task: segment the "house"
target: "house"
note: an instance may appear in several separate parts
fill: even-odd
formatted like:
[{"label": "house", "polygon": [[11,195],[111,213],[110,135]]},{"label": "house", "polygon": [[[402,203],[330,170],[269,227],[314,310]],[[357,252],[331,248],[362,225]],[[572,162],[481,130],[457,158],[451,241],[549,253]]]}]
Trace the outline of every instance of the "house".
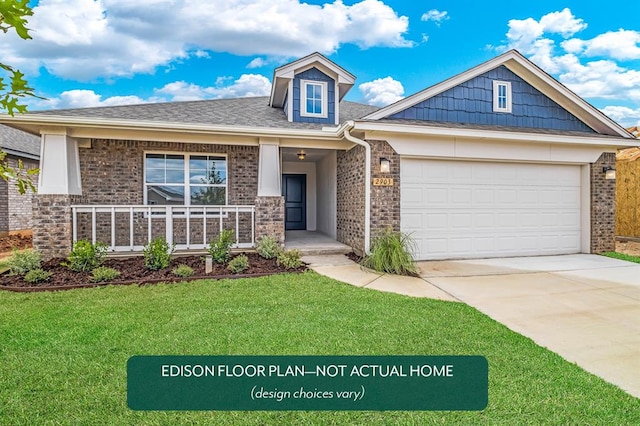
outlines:
[{"label": "house", "polygon": [[[16,233],[27,233],[31,231],[32,223],[32,202],[33,194],[30,190],[25,194],[20,194],[13,182],[0,179],[0,236]],[[0,125],[0,150],[6,153],[5,160],[10,167],[17,169],[20,161],[26,169],[38,168],[40,153],[40,137],[5,126]]]},{"label": "house", "polygon": [[35,245],[47,257],[66,255],[74,240],[82,238],[104,241],[115,251],[138,251],[150,238],[161,235],[185,249],[203,248],[222,228],[234,230],[237,247],[252,247],[261,235],[273,235],[286,244],[288,230],[313,230],[350,246],[360,253],[368,251],[373,238],[388,227],[410,233],[416,242],[416,259],[468,258],[603,252],[614,248],[615,181],[606,179],[605,168],[614,166],[616,149],[638,145],[632,135],[517,52],[513,50],[386,107],[378,108],[343,100],[355,83],[355,76],[317,52],[274,70],[271,95],[265,97],[119,106],[38,112],[0,119],[6,125],[41,137],[43,146],[39,193],[34,203]]}]

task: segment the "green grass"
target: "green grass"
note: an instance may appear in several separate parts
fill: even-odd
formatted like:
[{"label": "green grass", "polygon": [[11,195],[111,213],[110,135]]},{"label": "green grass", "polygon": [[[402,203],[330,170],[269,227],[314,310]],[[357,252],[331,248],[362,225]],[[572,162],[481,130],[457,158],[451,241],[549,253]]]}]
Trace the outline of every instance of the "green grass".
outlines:
[{"label": "green grass", "polygon": [[609,257],[627,261],[636,263],[640,263],[640,257],[616,252],[606,252],[602,255]]},{"label": "green grass", "polygon": [[[110,287],[37,294],[0,293],[0,424],[80,424],[84,425],[123,424],[159,425],[190,424],[314,424],[323,425],[364,424],[414,425],[433,424],[563,424],[640,424],[640,401],[517,334],[464,304],[412,298],[348,286],[311,272],[251,279],[194,282],[186,284]],[[174,354],[178,355],[255,354],[381,355],[396,354],[447,355],[480,354],[489,361],[489,405],[483,412],[136,412],[126,406],[126,359],[137,354]]]}]

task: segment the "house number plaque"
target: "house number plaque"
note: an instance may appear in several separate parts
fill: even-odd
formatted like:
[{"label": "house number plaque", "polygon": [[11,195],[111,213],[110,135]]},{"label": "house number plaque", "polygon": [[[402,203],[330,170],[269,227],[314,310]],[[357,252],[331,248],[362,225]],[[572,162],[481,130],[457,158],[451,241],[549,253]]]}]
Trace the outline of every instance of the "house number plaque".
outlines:
[{"label": "house number plaque", "polygon": [[373,178],[373,186],[393,186],[394,184],[394,179],[392,178]]}]

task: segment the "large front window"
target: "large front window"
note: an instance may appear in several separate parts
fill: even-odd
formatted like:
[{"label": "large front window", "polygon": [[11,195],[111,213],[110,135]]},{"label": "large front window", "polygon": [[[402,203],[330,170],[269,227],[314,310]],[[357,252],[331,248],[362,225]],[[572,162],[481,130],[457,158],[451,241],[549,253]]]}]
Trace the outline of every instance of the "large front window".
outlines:
[{"label": "large front window", "polygon": [[145,155],[145,203],[160,205],[227,205],[227,159],[223,156],[217,156],[197,154],[182,154],[149,153]]},{"label": "large front window", "polygon": [[327,117],[327,83],[325,82],[308,81],[302,80],[301,85],[302,96],[301,97],[301,116],[318,117]]}]

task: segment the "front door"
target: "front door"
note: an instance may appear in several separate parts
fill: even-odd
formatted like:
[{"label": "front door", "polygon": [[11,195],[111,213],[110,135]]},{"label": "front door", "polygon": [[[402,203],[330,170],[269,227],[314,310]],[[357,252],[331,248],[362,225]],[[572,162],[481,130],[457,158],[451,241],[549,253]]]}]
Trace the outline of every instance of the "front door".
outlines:
[{"label": "front door", "polygon": [[282,187],[285,204],[285,230],[306,230],[306,175],[302,174],[284,174],[282,177]]}]

